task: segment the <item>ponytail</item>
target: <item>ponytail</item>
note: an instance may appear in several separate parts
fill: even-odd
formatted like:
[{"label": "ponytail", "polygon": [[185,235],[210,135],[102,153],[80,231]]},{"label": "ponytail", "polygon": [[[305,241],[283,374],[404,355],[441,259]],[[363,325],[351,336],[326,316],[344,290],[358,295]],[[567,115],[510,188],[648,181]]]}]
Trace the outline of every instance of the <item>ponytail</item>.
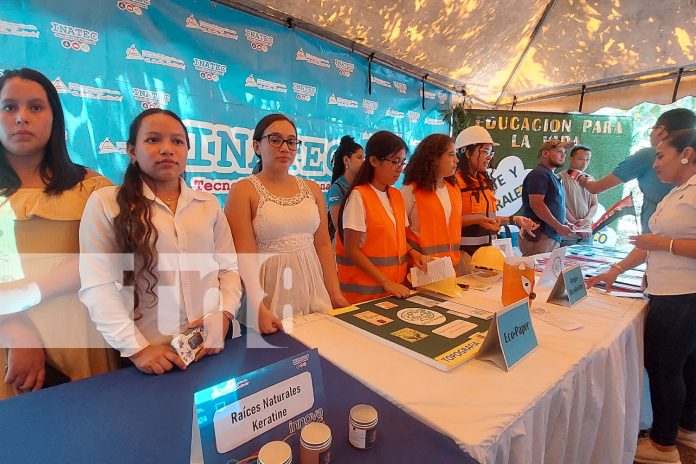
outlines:
[{"label": "ponytail", "polygon": [[355,142],[353,137],[346,135],[341,138],[339,146],[334,153],[331,183],[333,184],[336,180],[345,174],[346,167],[343,158],[346,156],[350,157],[355,152],[362,149],[362,146]]},{"label": "ponytail", "polygon": [[158,282],[158,278],[155,270],[157,258],[157,253],[155,247],[158,237],[158,232],[152,221],[152,211],[150,207],[154,201],[146,198],[143,191],[143,174],[138,164],[135,162],[129,165],[125,173],[123,182],[118,191],[116,199],[119,207],[119,213],[114,219],[114,227],[119,253],[131,253],[143,262],[136,262],[136,272],[128,271],[124,277],[124,285],[133,285],[135,290],[135,306],[137,309],[143,291],[158,301],[154,289]]}]

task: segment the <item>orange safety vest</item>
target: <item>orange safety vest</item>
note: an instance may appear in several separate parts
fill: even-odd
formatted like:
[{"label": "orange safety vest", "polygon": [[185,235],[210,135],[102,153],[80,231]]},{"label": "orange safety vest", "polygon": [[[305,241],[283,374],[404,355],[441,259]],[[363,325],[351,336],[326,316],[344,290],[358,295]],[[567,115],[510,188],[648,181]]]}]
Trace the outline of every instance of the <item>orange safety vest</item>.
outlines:
[{"label": "orange safety vest", "polygon": [[[354,188],[360,192],[365,210],[366,220],[366,236],[365,243],[360,249],[377,268],[389,279],[400,284],[405,280],[407,272],[407,245],[405,231],[405,209],[401,193],[393,187],[389,187],[387,192],[396,222],[396,227],[383,206],[377,194],[370,185],[361,185]],[[351,304],[378,298],[390,295],[384,289],[382,285],[349,259],[339,235],[336,235],[336,257],[340,287],[343,295]]]},{"label": "orange safety vest", "polygon": [[419,235],[415,234],[409,227],[406,231],[407,242],[416,250],[425,255],[440,257],[450,256],[454,265],[458,263],[460,256],[459,250],[461,231],[461,196],[457,187],[445,182],[451,205],[451,211],[448,224],[444,214],[444,209],[440,200],[435,191],[428,191],[414,186],[415,207],[420,228]]},{"label": "orange safety vest", "polygon": [[[493,189],[489,186],[484,184],[483,178],[478,177],[474,180],[468,179],[466,181],[458,170],[456,173],[456,179],[459,185],[461,193],[462,216],[484,216],[495,217],[497,209],[497,202]],[[461,248],[466,251],[470,252],[475,248],[490,244],[492,233],[477,224],[461,228]]]},{"label": "orange safety vest", "polygon": [[460,172],[456,171],[456,179],[460,187],[462,203],[462,215],[486,215],[491,217],[495,216],[497,209],[497,202],[494,191],[486,185],[482,186],[483,182],[480,178],[472,180],[470,179],[464,180]]}]

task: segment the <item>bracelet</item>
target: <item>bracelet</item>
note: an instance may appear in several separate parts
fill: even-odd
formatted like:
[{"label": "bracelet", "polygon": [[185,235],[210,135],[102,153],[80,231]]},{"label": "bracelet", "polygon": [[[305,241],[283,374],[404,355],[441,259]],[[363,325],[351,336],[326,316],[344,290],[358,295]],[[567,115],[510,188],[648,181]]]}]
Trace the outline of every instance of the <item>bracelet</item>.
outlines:
[{"label": "bracelet", "polygon": [[510,215],[512,216],[509,216],[509,224],[516,224],[515,220],[515,216],[514,215]]},{"label": "bracelet", "polygon": [[673,250],[674,239],[671,239],[669,245],[669,253],[674,255]]},{"label": "bracelet", "polygon": [[614,268],[615,268],[621,272],[619,273],[624,273],[625,271],[625,270],[622,266],[617,263],[615,263],[610,266]]}]

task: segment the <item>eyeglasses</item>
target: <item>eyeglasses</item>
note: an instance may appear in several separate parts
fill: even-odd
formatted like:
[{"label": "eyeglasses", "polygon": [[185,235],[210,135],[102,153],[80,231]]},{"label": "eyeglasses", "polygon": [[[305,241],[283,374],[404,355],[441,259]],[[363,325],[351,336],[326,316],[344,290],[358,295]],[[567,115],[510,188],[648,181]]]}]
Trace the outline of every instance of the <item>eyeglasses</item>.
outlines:
[{"label": "eyeglasses", "polygon": [[490,158],[494,157],[495,153],[493,150],[488,151],[481,148],[477,148],[477,150],[479,154],[483,154],[485,157]]},{"label": "eyeglasses", "polygon": [[289,150],[294,151],[303,143],[299,140],[294,138],[290,139],[285,139],[281,136],[272,134],[260,137],[260,139],[267,138],[270,146],[276,148],[280,148],[285,142]]},{"label": "eyeglasses", "polygon": [[391,163],[394,170],[402,170],[407,163],[407,159],[398,160],[400,161],[388,159],[385,159],[381,161],[386,161]]},{"label": "eyeglasses", "polygon": [[661,124],[657,124],[652,126],[647,130],[648,135],[651,135],[653,131],[657,130],[658,129],[664,125]]}]

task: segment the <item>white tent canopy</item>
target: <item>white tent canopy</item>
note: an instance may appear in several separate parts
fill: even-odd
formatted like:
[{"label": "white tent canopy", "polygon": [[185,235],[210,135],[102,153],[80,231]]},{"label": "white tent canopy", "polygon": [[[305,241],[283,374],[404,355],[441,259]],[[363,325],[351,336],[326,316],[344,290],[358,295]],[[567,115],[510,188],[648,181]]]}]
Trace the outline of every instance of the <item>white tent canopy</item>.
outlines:
[{"label": "white tent canopy", "polygon": [[297,25],[364,54],[374,51],[380,61],[399,66],[415,75],[429,74],[429,80],[460,90],[465,89],[476,106],[508,108],[516,97],[516,108],[567,111],[578,110],[583,84],[587,90],[583,100],[583,111],[592,111],[603,106],[627,108],[644,101],[667,103],[672,101],[676,79],[681,79],[677,97],[696,94],[696,0],[665,0],[657,2],[645,0],[395,0],[344,0],[340,2],[321,0],[268,0],[264,2],[217,0],[223,3],[273,17],[277,20],[293,18]]}]

